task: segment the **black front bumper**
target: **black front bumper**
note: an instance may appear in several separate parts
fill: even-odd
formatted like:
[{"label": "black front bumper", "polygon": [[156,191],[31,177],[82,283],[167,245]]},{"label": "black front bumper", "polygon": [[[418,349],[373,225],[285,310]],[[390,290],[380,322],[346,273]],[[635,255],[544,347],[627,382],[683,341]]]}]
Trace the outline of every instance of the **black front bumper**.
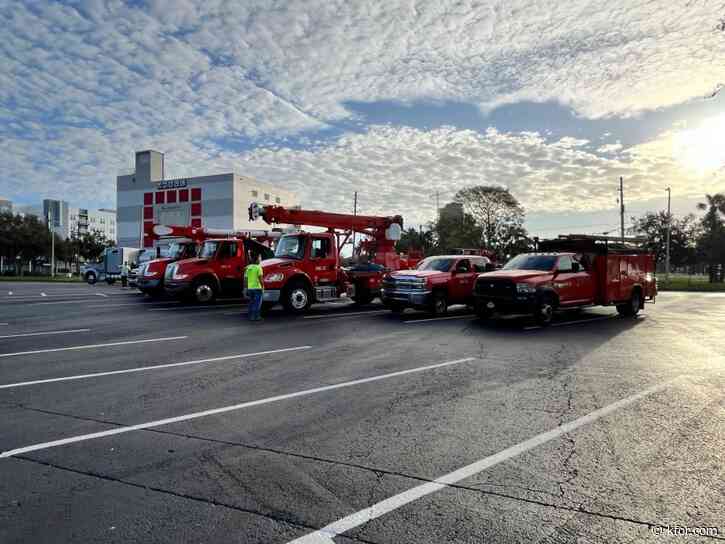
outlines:
[{"label": "black front bumper", "polygon": [[143,291],[151,291],[158,290],[162,285],[162,279],[160,278],[150,279],[152,278],[139,277],[136,282],[139,289]]},{"label": "black front bumper", "polygon": [[495,296],[474,294],[476,308],[482,311],[486,311],[492,314],[495,313],[504,315],[519,314],[534,314],[536,307],[536,302],[535,298],[531,296],[511,297],[499,297]]},{"label": "black front bumper", "polygon": [[191,291],[191,284],[190,282],[174,280],[167,280],[164,284],[164,290],[169,296],[174,297],[179,297],[184,295]]}]

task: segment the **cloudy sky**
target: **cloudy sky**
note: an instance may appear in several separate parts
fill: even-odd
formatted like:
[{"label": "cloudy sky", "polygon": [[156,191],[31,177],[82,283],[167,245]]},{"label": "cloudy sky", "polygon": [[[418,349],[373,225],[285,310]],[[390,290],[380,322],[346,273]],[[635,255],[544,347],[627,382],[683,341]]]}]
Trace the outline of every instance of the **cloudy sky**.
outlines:
[{"label": "cloudy sky", "polygon": [[62,198],[86,207],[115,207],[115,175],[131,168],[134,150],[153,148],[167,153],[167,178],[235,171],[297,191],[305,206],[342,211],[351,209],[353,192],[357,190],[364,213],[402,213],[409,224],[428,223],[435,215],[435,192],[443,203],[464,186],[483,183],[507,186],[528,210],[528,226],[536,234],[553,235],[561,230],[599,232],[617,228],[617,178],[625,177],[627,210],[632,214],[664,207],[666,186],[671,186],[675,211],[688,213],[705,192],[725,191],[725,92],[716,92],[725,85],[725,2],[721,0],[566,0],[404,0],[221,1],[217,0],[0,2],[0,195],[21,204],[36,204],[44,197]]}]

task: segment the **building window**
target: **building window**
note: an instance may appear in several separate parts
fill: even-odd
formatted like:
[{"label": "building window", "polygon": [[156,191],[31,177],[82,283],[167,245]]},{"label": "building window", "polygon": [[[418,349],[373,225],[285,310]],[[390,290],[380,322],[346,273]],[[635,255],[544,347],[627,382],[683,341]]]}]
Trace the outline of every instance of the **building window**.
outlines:
[{"label": "building window", "polygon": [[165,202],[165,194],[162,190],[161,192],[156,192],[155,195],[155,203],[158,204],[164,204]]},{"label": "building window", "polygon": [[281,201],[280,197],[275,197],[275,201],[278,205],[279,203],[280,205]]},{"label": "building window", "polygon": [[267,193],[264,194],[264,199],[265,201],[269,201],[270,199],[270,195]]},{"label": "building window", "polygon": [[171,190],[166,192],[166,199],[167,203],[176,203],[177,198],[177,193],[175,190]]},{"label": "building window", "polygon": [[153,203],[153,194],[149,192],[150,193],[144,193],[144,205],[152,205]]},{"label": "building window", "polygon": [[195,202],[191,204],[191,215],[194,216],[200,216],[202,207],[201,206],[201,202]]},{"label": "building window", "polygon": [[144,219],[147,220],[152,220],[153,218],[153,207],[149,206],[148,207],[144,207]]},{"label": "building window", "polygon": [[189,198],[189,193],[188,189],[181,189],[179,192],[179,202],[188,202]]},{"label": "building window", "polygon": [[258,197],[258,191],[256,190],[251,190],[251,196],[254,197]]},{"label": "building window", "polygon": [[192,188],[191,191],[191,200],[194,201],[200,201],[201,199],[201,188]]}]

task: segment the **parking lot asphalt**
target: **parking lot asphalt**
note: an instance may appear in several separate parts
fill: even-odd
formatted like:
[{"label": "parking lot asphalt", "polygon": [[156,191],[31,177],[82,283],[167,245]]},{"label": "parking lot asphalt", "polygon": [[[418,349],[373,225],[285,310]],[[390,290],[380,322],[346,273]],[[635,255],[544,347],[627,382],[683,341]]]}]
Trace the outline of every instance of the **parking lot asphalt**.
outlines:
[{"label": "parking lot asphalt", "polygon": [[209,542],[327,544],[333,543],[632,542],[699,542],[725,539],[725,297],[716,294],[664,293],[636,319],[619,318],[611,307],[558,316],[554,325],[543,330],[522,318],[480,323],[465,307],[453,308],[444,320],[415,311],[397,317],[375,303],[360,308],[343,303],[315,306],[307,317],[290,316],[274,309],[261,324],[246,322],[242,302],[230,298],[205,307],[151,299],[119,286],[0,282],[0,542]]}]

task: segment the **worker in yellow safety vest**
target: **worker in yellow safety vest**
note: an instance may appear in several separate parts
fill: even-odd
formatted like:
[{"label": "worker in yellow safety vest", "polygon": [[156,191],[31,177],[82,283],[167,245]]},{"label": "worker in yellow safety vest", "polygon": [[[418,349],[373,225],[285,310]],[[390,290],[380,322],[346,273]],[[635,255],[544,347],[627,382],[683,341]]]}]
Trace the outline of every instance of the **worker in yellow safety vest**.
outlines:
[{"label": "worker in yellow safety vest", "polygon": [[263,275],[263,271],[261,265],[261,255],[257,255],[254,261],[246,267],[244,275],[244,287],[246,296],[249,300],[248,305],[248,317],[250,321],[261,321],[261,310],[263,294],[263,285],[262,281]]}]

